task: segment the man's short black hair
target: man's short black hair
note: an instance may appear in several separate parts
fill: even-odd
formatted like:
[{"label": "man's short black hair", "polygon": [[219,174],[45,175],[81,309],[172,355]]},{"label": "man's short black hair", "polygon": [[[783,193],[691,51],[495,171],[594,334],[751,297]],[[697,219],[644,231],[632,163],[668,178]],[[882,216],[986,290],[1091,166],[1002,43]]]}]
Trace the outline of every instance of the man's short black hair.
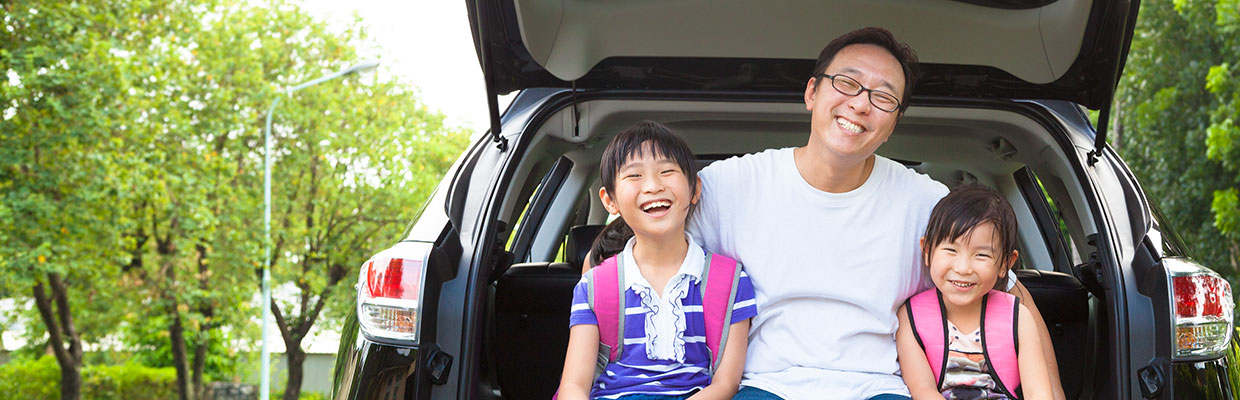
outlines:
[{"label": "man's short black hair", "polygon": [[[885,49],[899,62],[905,78],[905,86],[899,109],[902,114],[907,109],[909,100],[919,73],[919,63],[917,55],[911,47],[906,43],[898,41],[890,31],[880,27],[868,27],[849,32],[834,39],[823,48],[817,60],[812,77],[817,78],[825,72],[826,68],[830,65],[837,53],[847,46],[857,44],[868,44],[878,46]],[[815,91],[822,80],[818,79],[815,83]]]},{"label": "man's short black hair", "polygon": [[[928,263],[934,248],[942,242],[951,241],[964,236],[983,223],[990,222],[998,243],[995,258],[1001,267],[1012,262],[1012,254],[1017,245],[1017,220],[1011,205],[994,189],[978,184],[965,184],[954,189],[935,205],[928,220],[922,251],[923,257]],[[1002,275],[997,283],[997,290],[1005,290],[1005,279],[1006,275]]]},{"label": "man's short black hair", "polygon": [[653,157],[669,159],[677,163],[687,178],[691,192],[691,197],[696,194],[697,181],[695,157],[683,139],[669,128],[659,123],[651,121],[641,121],[617,134],[605,149],[601,159],[600,172],[603,187],[607,190],[609,196],[614,193],[616,177],[619,171],[630,158],[645,156],[648,150]]}]

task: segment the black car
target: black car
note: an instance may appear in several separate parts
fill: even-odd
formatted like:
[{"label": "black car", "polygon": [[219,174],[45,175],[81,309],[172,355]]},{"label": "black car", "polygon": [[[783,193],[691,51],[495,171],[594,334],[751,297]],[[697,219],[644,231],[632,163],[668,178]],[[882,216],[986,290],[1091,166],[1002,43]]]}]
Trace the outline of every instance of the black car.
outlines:
[{"label": "black car", "polygon": [[[879,153],[950,186],[973,181],[996,188],[1008,198],[1019,218],[1020,281],[1031,291],[1052,336],[1062,384],[1069,398],[1147,398],[1232,399],[1240,379],[1230,286],[1219,275],[1187,259],[1169,221],[1161,220],[1127,166],[1106,143],[1106,121],[1133,32],[1139,2],[1116,0],[728,1],[466,0],[475,41],[491,97],[492,129],[460,156],[401,242],[374,256],[360,269],[356,317],[346,324],[336,367],[335,396],[341,399],[548,399],[558,385],[567,340],[571,290],[580,277],[583,253],[608,216],[597,199],[599,157],[610,136],[640,120],[660,120],[683,135],[704,164],[736,155],[805,143],[811,122],[801,97],[818,52],[829,39],[862,26],[883,26],[914,47],[924,64],[910,107]],[[497,110],[495,95],[520,91],[506,111]],[[1099,110],[1097,129],[1091,124],[1087,109]]]}]

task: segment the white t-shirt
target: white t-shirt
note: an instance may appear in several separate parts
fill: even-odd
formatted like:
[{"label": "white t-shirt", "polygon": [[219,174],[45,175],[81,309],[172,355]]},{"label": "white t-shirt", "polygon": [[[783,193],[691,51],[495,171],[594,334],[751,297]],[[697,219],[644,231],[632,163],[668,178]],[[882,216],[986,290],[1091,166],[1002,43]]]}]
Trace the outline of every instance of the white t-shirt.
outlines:
[{"label": "white t-shirt", "polygon": [[796,170],[792,148],[782,148],[716,162],[699,172],[704,193],[688,229],[704,248],[736,259],[745,265],[756,291],[758,314],[752,321],[743,385],[766,390],[787,399],[859,399],[883,393],[908,394],[899,372],[894,336],[898,325],[896,310],[907,297],[932,286],[921,265],[919,243],[933,206],[949,191],[944,185],[881,156],[876,156],[873,171],[861,187],[846,193],[827,193],[810,186]]}]

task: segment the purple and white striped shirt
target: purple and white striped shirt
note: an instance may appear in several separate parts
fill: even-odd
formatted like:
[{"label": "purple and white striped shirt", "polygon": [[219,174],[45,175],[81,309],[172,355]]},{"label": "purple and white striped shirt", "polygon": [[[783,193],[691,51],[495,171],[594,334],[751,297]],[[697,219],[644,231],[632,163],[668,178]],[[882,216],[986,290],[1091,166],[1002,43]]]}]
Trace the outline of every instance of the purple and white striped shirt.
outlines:
[{"label": "purple and white striped shirt", "polygon": [[[685,263],[665,288],[666,299],[652,297],[653,290],[641,275],[632,257],[632,240],[621,254],[621,265],[625,269],[625,315],[623,349],[619,361],[610,364],[594,383],[589,397],[612,399],[631,394],[683,395],[710,384],[709,368],[710,360],[705,340],[705,323],[702,311],[701,274],[706,254],[690,239],[689,255],[698,254],[696,258],[687,255]],[[597,325],[597,319],[588,302],[588,287],[593,274],[591,270],[585,274],[575,287],[569,326],[584,324]],[[747,274],[742,270],[737,287],[732,323],[737,323],[755,316],[757,312],[754,290]],[[654,349],[655,344],[666,347],[670,337],[675,349],[674,356],[668,357],[668,349]],[[668,318],[675,318],[674,322],[667,324]],[[653,330],[648,337],[648,327]],[[678,327],[683,327],[683,332],[678,332]]]}]

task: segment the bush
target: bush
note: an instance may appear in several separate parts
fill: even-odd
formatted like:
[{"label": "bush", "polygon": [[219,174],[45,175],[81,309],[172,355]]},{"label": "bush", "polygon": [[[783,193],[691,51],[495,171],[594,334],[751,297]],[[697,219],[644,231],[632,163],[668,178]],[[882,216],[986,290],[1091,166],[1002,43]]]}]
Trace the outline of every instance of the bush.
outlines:
[{"label": "bush", "polygon": [[[303,390],[299,393],[298,400],[324,400],[328,399],[328,396],[322,393],[316,392],[310,392]],[[273,390],[273,394],[269,397],[272,399],[282,399],[284,394],[284,390]]]},{"label": "bush", "polygon": [[[175,386],[175,370],[171,368],[153,368],[131,363],[117,365],[93,365],[85,367],[82,374],[83,384],[82,399],[165,399],[178,397]],[[0,399],[44,399],[53,400],[59,397],[60,369],[54,357],[46,355],[36,360],[16,360],[4,365],[0,365]]]},{"label": "bush", "polygon": [[36,400],[43,399],[54,400],[59,398],[59,379],[60,369],[54,357],[50,356],[44,356],[36,360],[13,360],[6,364],[0,366],[0,399],[27,399]]},{"label": "bush", "polygon": [[84,377],[83,399],[169,399],[178,397],[175,384],[176,373],[174,368],[153,368],[131,363],[126,364],[93,366],[85,367]]}]

